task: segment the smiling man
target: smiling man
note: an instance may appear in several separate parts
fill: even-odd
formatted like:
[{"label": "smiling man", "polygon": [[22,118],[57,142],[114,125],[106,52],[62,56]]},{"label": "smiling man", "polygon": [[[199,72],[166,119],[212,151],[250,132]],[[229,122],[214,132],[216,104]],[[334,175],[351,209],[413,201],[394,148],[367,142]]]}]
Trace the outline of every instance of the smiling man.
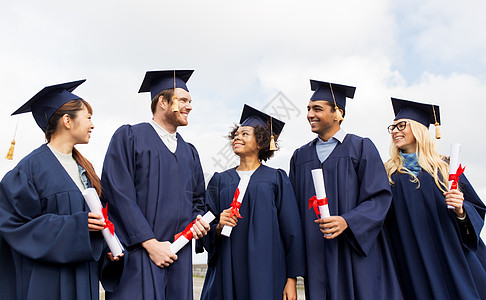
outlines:
[{"label": "smiling man", "polygon": [[[307,265],[308,274],[305,278],[306,299],[329,299],[333,300],[346,299],[402,299],[394,267],[381,230],[391,202],[391,194],[386,173],[378,152],[371,140],[344,132],[340,126],[345,112],[346,98],[354,98],[355,87],[346,86],[311,80],[311,88],[314,92],[307,107],[308,111],[307,118],[312,130],[318,137],[295,151],[291,159],[290,172],[290,179],[294,189],[304,227]],[[312,169],[322,169],[331,217],[317,217],[314,211],[309,209],[310,199],[316,194],[311,173]]]},{"label": "smiling man", "polygon": [[203,212],[205,187],[202,169],[197,151],[191,144],[185,142],[177,131],[177,127],[188,125],[188,116],[192,109],[192,100],[186,84],[193,71],[151,71],[147,72],[139,92],[150,92],[152,101],[151,108],[154,117],[150,122],[123,126],[118,129],[113,136],[105,158],[102,177],[102,186],[109,205],[110,218],[114,223],[122,243],[127,247],[129,258],[119,287],[114,293],[107,293],[107,299],[183,299],[192,299],[192,251],[190,243],[180,250],[176,255],[170,251],[170,244],[174,239],[174,235],[180,232],[195,219],[194,227],[194,238],[205,236],[210,225],[199,218]]}]

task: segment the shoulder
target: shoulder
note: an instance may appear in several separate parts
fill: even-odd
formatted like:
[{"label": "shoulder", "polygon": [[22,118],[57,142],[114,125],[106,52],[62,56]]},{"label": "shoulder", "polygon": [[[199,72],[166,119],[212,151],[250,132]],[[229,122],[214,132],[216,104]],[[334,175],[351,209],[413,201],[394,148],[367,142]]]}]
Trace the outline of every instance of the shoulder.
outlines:
[{"label": "shoulder", "polygon": [[6,174],[4,178],[11,176],[14,174],[24,174],[26,177],[31,178],[39,175],[44,173],[44,170],[49,170],[49,164],[51,164],[53,160],[51,159],[54,157],[51,151],[45,143],[38,148],[34,150],[26,156],[10,171]]},{"label": "shoulder", "polygon": [[345,139],[342,144],[356,151],[357,152],[374,152],[378,153],[377,149],[374,143],[370,139],[366,137],[362,137],[354,134],[347,134]]},{"label": "shoulder", "polygon": [[304,157],[307,157],[310,152],[315,151],[315,144],[317,140],[317,138],[315,138],[315,139],[300,147],[295,150],[292,156],[292,160],[297,161]]}]

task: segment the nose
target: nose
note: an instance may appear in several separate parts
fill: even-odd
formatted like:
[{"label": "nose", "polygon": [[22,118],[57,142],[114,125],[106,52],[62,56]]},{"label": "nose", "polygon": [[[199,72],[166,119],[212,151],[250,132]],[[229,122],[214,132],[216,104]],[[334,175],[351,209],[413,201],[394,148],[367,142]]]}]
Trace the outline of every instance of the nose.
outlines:
[{"label": "nose", "polygon": [[307,119],[313,118],[315,115],[313,111],[312,110],[308,110],[307,115]]}]

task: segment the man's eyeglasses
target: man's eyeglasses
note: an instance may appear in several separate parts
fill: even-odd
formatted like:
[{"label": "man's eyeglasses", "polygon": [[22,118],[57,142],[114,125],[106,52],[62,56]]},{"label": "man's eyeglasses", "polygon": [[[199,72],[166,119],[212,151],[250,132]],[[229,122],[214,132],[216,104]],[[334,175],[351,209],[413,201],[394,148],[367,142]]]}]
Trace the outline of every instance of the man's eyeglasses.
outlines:
[{"label": "man's eyeglasses", "polygon": [[396,124],[388,126],[388,132],[391,134],[394,130],[396,127],[398,130],[399,131],[403,131],[405,129],[408,122],[406,121],[401,121]]}]

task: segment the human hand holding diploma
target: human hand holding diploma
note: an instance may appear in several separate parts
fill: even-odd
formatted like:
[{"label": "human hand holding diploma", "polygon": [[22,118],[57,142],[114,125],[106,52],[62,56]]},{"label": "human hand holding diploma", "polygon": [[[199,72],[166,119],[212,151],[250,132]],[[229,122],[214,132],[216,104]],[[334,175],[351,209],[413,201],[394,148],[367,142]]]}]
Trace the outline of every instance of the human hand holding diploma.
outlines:
[{"label": "human hand holding diploma", "polygon": [[102,208],[101,202],[95,189],[93,188],[88,188],[83,191],[83,196],[91,212],[100,215],[104,216],[104,222],[106,223],[105,228],[101,230],[103,236],[114,258],[123,254],[123,247],[115,233],[115,229],[113,223],[108,220],[107,212],[107,208]]},{"label": "human hand holding diploma", "polygon": [[[241,178],[237,188],[234,195],[233,201],[232,201],[230,210],[229,219],[230,219],[234,216],[239,217],[237,218],[242,218],[240,214],[239,213],[239,209],[243,200],[249,181],[251,177],[246,177],[246,176]],[[224,225],[221,231],[221,235],[223,235],[227,237],[230,237],[233,227],[228,225]]]},{"label": "human hand holding diploma", "polygon": [[[175,239],[174,241],[170,246],[170,250],[175,254],[181,249],[188,243],[192,240],[194,234],[195,229],[193,228],[197,219],[192,222],[181,232],[175,235]],[[204,221],[208,224],[212,222],[215,218],[215,217],[212,213],[208,211],[204,216],[200,219]]]},{"label": "human hand holding diploma", "polygon": [[[458,190],[458,185],[459,177],[464,171],[465,167],[462,167],[459,162],[460,158],[461,144],[453,143],[451,146],[450,154],[449,171],[449,192],[445,194],[450,194],[454,195],[458,193],[451,193],[452,190]],[[448,209],[456,209],[456,207],[452,205],[447,205]],[[462,209],[462,202],[461,207]]]},{"label": "human hand holding diploma", "polygon": [[[315,169],[311,170],[313,181],[315,191],[316,195],[309,199],[309,209],[314,208],[317,218],[320,219],[330,217],[330,213],[329,209],[325,190],[325,186],[322,169]],[[329,236],[332,234],[326,233],[325,236]]]}]

